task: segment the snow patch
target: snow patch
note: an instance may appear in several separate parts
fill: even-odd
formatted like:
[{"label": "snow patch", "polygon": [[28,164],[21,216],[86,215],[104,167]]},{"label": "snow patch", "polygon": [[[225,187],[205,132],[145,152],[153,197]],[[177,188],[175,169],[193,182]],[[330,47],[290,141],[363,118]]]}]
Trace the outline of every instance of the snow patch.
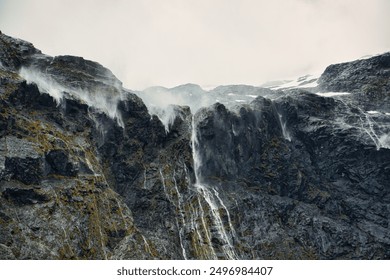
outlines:
[{"label": "snow patch", "polygon": [[298,78],[283,84],[277,86],[273,86],[269,87],[270,89],[277,90],[287,89],[296,88],[310,88],[319,86],[317,80],[318,82],[319,75],[313,76],[315,75],[305,75],[307,76],[300,77]]},{"label": "snow patch", "polygon": [[383,148],[390,149],[390,136],[389,134],[386,134],[382,135],[379,139],[379,143],[381,148]]},{"label": "snow patch", "polygon": [[320,92],[318,93],[314,93],[317,95],[325,97],[329,97],[338,96],[349,95],[352,93],[344,92]]}]

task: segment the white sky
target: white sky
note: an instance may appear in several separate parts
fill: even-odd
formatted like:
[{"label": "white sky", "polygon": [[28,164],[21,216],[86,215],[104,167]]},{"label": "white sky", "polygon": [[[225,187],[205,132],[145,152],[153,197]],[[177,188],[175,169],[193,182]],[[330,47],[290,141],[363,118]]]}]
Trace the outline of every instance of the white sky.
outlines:
[{"label": "white sky", "polygon": [[155,84],[170,87],[185,83],[196,83],[201,85],[242,84],[258,85],[267,81],[288,78],[318,71],[330,64],[359,58],[366,55],[390,51],[390,0],[384,0],[109,0],[0,0],[0,29],[4,33],[30,41],[43,52],[51,55],[70,54],[97,61],[110,69],[129,88],[138,90]]}]

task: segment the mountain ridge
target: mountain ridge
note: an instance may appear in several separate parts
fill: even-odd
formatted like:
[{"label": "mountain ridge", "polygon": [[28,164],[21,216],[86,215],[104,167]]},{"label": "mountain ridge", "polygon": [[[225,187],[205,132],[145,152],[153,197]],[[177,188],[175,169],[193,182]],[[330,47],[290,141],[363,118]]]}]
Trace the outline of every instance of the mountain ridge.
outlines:
[{"label": "mountain ridge", "polygon": [[[99,64],[77,57],[67,56],[51,57],[44,55],[30,43],[0,34],[0,146],[0,259],[336,259],[389,259],[390,245],[389,227],[390,177],[390,117],[388,65],[376,61],[387,61],[388,53],[363,61],[327,68],[315,89],[292,88],[282,90],[260,89],[248,86],[229,86],[206,92],[212,96],[202,105],[200,87],[191,86],[196,92],[179,91],[174,97],[191,93],[198,99],[196,112],[185,103],[162,108],[159,116],[155,115],[143,93],[125,89],[120,81],[110,71]],[[318,96],[318,90],[324,95],[329,91],[349,94]],[[238,101],[233,90],[240,96],[248,96],[244,102]],[[227,99],[214,102],[222,96]],[[155,106],[169,104],[156,102]]]}]

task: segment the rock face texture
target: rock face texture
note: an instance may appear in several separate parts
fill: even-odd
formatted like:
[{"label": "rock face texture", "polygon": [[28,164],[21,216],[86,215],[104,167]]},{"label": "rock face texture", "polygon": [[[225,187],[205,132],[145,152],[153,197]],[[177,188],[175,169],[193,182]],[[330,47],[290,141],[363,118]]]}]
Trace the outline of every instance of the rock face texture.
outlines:
[{"label": "rock face texture", "polygon": [[[228,104],[217,103],[194,112],[185,106],[171,106],[172,118],[165,124],[147,108],[141,98],[122,87],[122,83],[107,69],[95,62],[72,56],[51,57],[43,54],[29,43],[0,33],[0,259],[390,259],[390,143],[389,54],[352,62],[329,66],[319,80],[316,94],[300,89],[280,91],[243,86],[219,87],[208,93],[193,85],[174,88],[175,97],[182,92],[198,96],[213,94],[223,101],[226,95],[259,96],[251,102],[234,105],[231,98],[226,98]],[[155,89],[145,94],[155,94]],[[329,91],[348,94],[325,93]]]},{"label": "rock face texture", "polygon": [[[228,111],[221,103],[198,113],[199,128],[198,135],[202,163],[200,170],[205,182],[216,187],[222,195],[226,206],[231,209],[230,214],[240,247],[244,248],[242,258],[319,258],[324,259],[347,258],[389,258],[388,212],[389,208],[390,151],[387,146],[379,146],[359,124],[360,118],[354,126],[341,121],[342,117],[353,118],[352,114],[346,117],[345,104],[341,101],[312,94],[299,92],[273,102],[260,97],[246,107],[241,107],[235,112]],[[288,123],[283,133],[283,119]],[[387,136],[389,127],[387,118]],[[282,123],[279,117],[283,114]]]},{"label": "rock face texture", "polygon": [[351,62],[332,65],[328,66],[322,75],[319,80],[320,88],[325,91],[329,91],[342,92],[342,91],[354,93],[354,100],[361,100],[367,108],[379,108],[388,109],[389,100],[390,82],[390,52],[381,55],[372,57],[368,59],[364,59]]},{"label": "rock face texture", "polygon": [[[50,57],[42,54],[30,44],[2,34],[0,38],[1,61],[0,164],[0,238],[0,259],[94,259],[117,258],[147,259],[156,258],[175,258],[181,255],[177,248],[177,230],[168,233],[166,225],[174,224],[174,214],[162,191],[160,172],[155,166],[163,166],[165,158],[160,158],[159,153],[164,146],[168,154],[173,144],[160,121],[155,117],[151,118],[144,104],[138,97],[122,88],[121,84],[109,70],[96,63],[77,57]],[[165,215],[163,219],[155,215]],[[135,216],[131,209],[135,209]]]}]

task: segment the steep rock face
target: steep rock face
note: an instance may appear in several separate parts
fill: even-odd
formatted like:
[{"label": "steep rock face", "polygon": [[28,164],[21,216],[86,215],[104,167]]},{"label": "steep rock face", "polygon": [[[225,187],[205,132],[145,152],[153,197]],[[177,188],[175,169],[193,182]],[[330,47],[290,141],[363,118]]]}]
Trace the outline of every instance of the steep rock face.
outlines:
[{"label": "steep rock face", "polygon": [[[150,117],[143,103],[137,104],[142,106],[140,111],[134,103],[124,102],[119,103],[119,108],[127,108],[123,115],[124,130],[109,125],[105,127],[106,132],[103,143],[97,149],[102,156],[105,169],[111,171],[107,176],[116,192],[123,196],[124,200],[133,212],[135,220],[146,236],[156,243],[156,249],[161,257],[173,259],[182,257],[179,249],[178,238],[178,230],[175,218],[176,214],[173,206],[168,199],[164,188],[165,178],[175,172],[182,178],[184,169],[191,164],[189,141],[189,134],[190,130],[186,128],[187,123],[182,121],[180,117],[173,123],[170,133],[166,134],[164,126],[156,116]],[[183,117],[189,114],[188,108],[183,113]]]},{"label": "steep rock face", "polygon": [[2,258],[34,259],[107,258],[112,256],[118,243],[125,237],[131,239],[139,257],[150,256],[143,248],[137,248],[138,242],[142,241],[142,237],[134,225],[131,212],[118,195],[107,184],[97,155],[95,143],[89,138],[95,126],[91,120],[84,119],[84,129],[73,130],[72,120],[52,102],[45,108],[44,103],[35,104],[32,99],[25,103],[21,97],[16,104],[12,102],[14,94],[29,94],[37,91],[36,86],[29,86],[22,82],[18,85],[24,90],[11,92],[9,97],[2,100],[2,118],[7,124],[6,129],[2,131],[1,150],[1,213],[0,227],[3,244],[1,254]]},{"label": "steep rock face", "polygon": [[[165,200],[159,169],[153,169],[153,165],[160,166],[159,150],[173,141],[166,135],[164,127],[158,119],[150,117],[144,104],[137,96],[122,88],[120,83],[110,71],[98,64],[81,58],[65,56],[53,58],[42,54],[30,44],[1,34],[0,40],[1,46],[1,114],[0,165],[1,215],[0,221],[1,241],[0,258],[36,259],[79,258],[95,259],[114,258],[177,258],[180,254],[177,239],[177,228],[172,228],[169,235],[166,228],[175,225],[171,207]],[[145,176],[154,177],[147,190],[143,189]],[[148,203],[140,208],[140,198]],[[143,195],[146,191],[150,195],[146,199]],[[137,211],[135,216],[132,211],[132,207]]]},{"label": "steep rock face", "polygon": [[[79,57],[66,56],[52,57],[43,54],[29,43],[0,34],[0,259],[250,259],[254,258],[279,259],[390,258],[389,213],[390,140],[387,63],[387,54],[380,57],[329,67],[321,77],[319,91],[347,91],[350,95],[323,97],[302,90],[274,91],[244,86],[221,87],[207,93],[208,100],[231,93],[252,98],[254,93],[269,97],[257,97],[253,102],[235,107],[218,103],[192,114],[189,107],[170,106],[172,117],[165,125],[155,116],[151,116],[142,100],[132,92],[123,88],[121,83],[110,71],[99,64]],[[169,90],[179,96],[183,87],[197,97],[205,93],[199,86],[188,85]],[[365,95],[367,87],[372,87],[373,95]]]},{"label": "steep rock face", "polygon": [[[261,147],[271,142],[273,137],[278,138],[283,137],[279,122],[277,110],[271,101],[262,97],[258,97],[250,106],[237,107],[237,112],[231,112],[226,109],[224,105],[218,103],[197,113],[196,118],[197,122],[198,138],[207,140],[200,143],[201,173],[203,177],[214,176],[220,178],[224,178],[233,179],[239,177],[245,178],[250,174],[243,174],[248,168],[256,166],[255,163],[261,155]],[[215,157],[215,155],[221,155],[221,157]]]},{"label": "steep rock face", "polygon": [[365,120],[366,114],[348,100],[322,97],[303,91],[292,91],[284,97],[273,101],[259,97],[247,106],[241,106],[231,112],[220,103],[196,113],[198,144],[201,156],[200,172],[203,182],[218,189],[230,213],[236,232],[237,251],[244,258],[321,258],[388,258],[389,246],[388,223],[390,191],[389,187],[390,153],[388,142],[383,143],[377,140],[389,135],[389,116],[381,114],[383,127],[368,130],[370,119]]}]

